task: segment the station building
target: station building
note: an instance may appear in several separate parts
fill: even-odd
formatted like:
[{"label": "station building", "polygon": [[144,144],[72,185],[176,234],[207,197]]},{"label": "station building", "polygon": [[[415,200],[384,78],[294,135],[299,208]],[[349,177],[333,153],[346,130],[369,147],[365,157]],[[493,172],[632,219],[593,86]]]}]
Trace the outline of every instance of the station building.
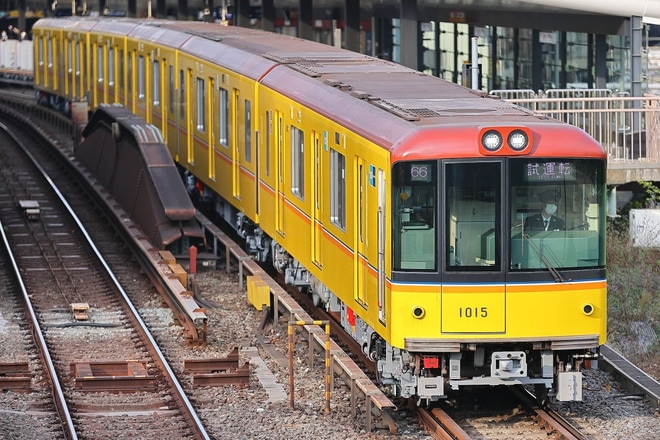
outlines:
[{"label": "station building", "polygon": [[[173,18],[183,20],[205,20],[284,33],[333,45],[391,60],[445,79],[486,90],[606,89],[638,96],[648,92],[648,51],[658,40],[656,25],[660,24],[660,1],[650,0],[312,0],[155,0],[146,2],[134,0],[96,0],[71,2],[47,0],[0,1],[7,10],[27,11],[41,10],[44,14],[71,13],[74,7],[78,14],[106,13],[136,17]],[[478,76],[473,77],[471,73],[475,66],[479,68]],[[476,77],[479,84],[471,84]]]}]

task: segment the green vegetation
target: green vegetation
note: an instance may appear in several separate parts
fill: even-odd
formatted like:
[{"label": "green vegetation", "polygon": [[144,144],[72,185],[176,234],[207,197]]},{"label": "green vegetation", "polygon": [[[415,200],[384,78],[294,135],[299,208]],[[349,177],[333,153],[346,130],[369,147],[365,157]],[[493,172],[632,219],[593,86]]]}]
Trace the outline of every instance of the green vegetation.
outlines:
[{"label": "green vegetation", "polygon": [[660,249],[633,247],[630,240],[628,214],[630,208],[656,208],[660,202],[660,190],[650,182],[638,182],[643,189],[643,197],[636,198],[627,209],[623,210],[620,217],[609,224],[607,250],[608,288],[608,344],[625,355],[648,373],[658,378],[660,374]]}]

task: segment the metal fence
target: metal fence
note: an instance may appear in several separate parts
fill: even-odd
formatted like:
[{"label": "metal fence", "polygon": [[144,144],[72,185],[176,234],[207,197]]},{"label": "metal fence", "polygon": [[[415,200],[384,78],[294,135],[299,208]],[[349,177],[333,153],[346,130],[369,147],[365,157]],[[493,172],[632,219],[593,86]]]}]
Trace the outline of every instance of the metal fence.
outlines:
[{"label": "metal fence", "polygon": [[581,128],[603,145],[609,156],[609,160],[625,163],[635,163],[660,164],[660,96],[631,97],[626,94],[614,93],[608,89],[551,89],[551,90],[535,92],[531,90],[496,90],[489,92],[492,94],[541,114],[563,121]]}]

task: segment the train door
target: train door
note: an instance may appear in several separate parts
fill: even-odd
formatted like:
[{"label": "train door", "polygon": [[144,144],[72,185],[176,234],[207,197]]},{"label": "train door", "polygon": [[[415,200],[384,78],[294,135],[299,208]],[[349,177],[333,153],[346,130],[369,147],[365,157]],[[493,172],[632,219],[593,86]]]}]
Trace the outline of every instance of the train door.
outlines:
[{"label": "train door", "polygon": [[486,161],[445,161],[443,168],[444,185],[443,183],[445,229],[443,286],[441,293],[441,333],[504,333],[506,329],[505,315],[506,299],[502,240],[504,228],[502,204],[503,200],[504,162],[500,160]]},{"label": "train door", "polygon": [[75,62],[73,83],[74,85],[73,95],[71,96],[77,97],[76,99],[82,100],[84,92],[84,84],[85,84],[83,71],[84,73],[84,48],[80,41],[76,35],[74,52],[75,50]]},{"label": "train door", "polygon": [[211,181],[216,181],[215,161],[216,133],[214,129],[213,121],[215,121],[216,103],[217,98],[216,91],[216,85],[214,77],[208,77],[208,84],[206,90],[206,96],[210,96],[210,99],[204,99],[204,96],[201,97],[203,105],[206,106],[206,111],[208,116],[205,120],[209,121],[205,123],[207,135],[208,151],[208,175]]},{"label": "train door", "polygon": [[240,94],[238,89],[233,89],[232,110],[232,133],[231,137],[233,145],[231,146],[232,152],[232,196],[240,200],[240,171],[241,161],[239,135],[239,116]]},{"label": "train door", "polygon": [[366,181],[367,165],[364,159],[357,156],[355,158],[356,169],[355,172],[355,178],[354,211],[354,224],[356,225],[354,235],[354,272],[356,275],[354,279],[354,293],[356,301],[366,305],[366,280],[368,259],[366,253],[367,223],[367,204]]},{"label": "train door", "polygon": [[191,97],[190,87],[193,74],[192,69],[189,68],[185,71],[181,68],[181,82],[180,86],[181,108],[180,116],[181,122],[185,128],[185,136],[184,143],[186,150],[186,160],[188,164],[194,164],[194,149],[192,124],[190,115]]},{"label": "train door", "polygon": [[65,70],[66,68],[65,79],[65,95],[73,98],[71,99],[75,99],[75,94],[73,89],[75,78],[73,74],[74,71],[73,66],[73,43],[70,39],[66,39],[65,47],[66,55],[66,63]]},{"label": "train door", "polygon": [[[322,157],[322,150],[320,133],[312,130],[313,158],[312,157],[314,169],[312,183],[312,191],[313,197],[311,215],[311,240],[312,262],[320,268],[322,267],[321,254],[322,229],[323,225],[321,220],[322,200],[322,185],[323,179],[322,172],[323,168],[321,163]],[[327,132],[325,132],[326,139],[324,143],[327,144]]]},{"label": "train door", "polygon": [[178,163],[181,157],[180,144],[180,132],[179,128],[181,123],[180,116],[182,103],[181,102],[181,98],[177,81],[176,70],[175,65],[169,65],[169,85],[168,108],[167,112],[169,121],[170,116],[173,120],[174,134],[174,145],[175,159]]},{"label": "train door", "polygon": [[147,123],[152,124],[152,119],[151,104],[153,95],[151,93],[151,73],[150,69],[152,64],[153,52],[146,52],[146,54],[141,54],[139,58],[138,70],[139,74],[139,93],[140,99],[144,106],[144,118]]},{"label": "train door", "polygon": [[133,86],[136,82],[135,77],[135,73],[133,67],[135,54],[133,50],[129,50],[127,53],[127,81],[126,85],[127,89],[127,101],[129,110],[134,114],[136,113],[136,101],[135,97],[133,93]]},{"label": "train door", "polygon": [[284,187],[284,123],[282,113],[279,111],[275,111],[275,146],[276,150],[275,159],[276,165],[275,194],[276,198],[275,207],[275,229],[282,235],[284,235],[284,204],[285,196],[283,191]]},{"label": "train door", "polygon": [[377,217],[377,235],[378,257],[377,265],[378,305],[378,316],[380,321],[385,324],[387,314],[385,296],[385,270],[386,226],[385,218],[386,208],[386,193],[387,183],[384,176],[385,172],[381,169],[376,170],[376,181],[378,198]]},{"label": "train door", "polygon": [[152,74],[152,82],[151,98],[156,114],[156,119],[161,118],[157,121],[157,125],[161,132],[164,139],[167,139],[167,123],[166,102],[164,90],[163,73],[166,68],[166,63],[164,57],[162,61],[156,57],[153,59]]}]

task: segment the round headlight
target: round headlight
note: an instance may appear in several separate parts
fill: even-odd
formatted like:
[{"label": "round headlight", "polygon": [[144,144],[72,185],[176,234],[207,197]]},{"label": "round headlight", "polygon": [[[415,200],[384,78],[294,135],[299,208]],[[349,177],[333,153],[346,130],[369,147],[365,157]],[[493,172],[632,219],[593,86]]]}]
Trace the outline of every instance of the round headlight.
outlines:
[{"label": "round headlight", "polygon": [[499,149],[502,145],[502,137],[500,133],[494,130],[490,130],[483,134],[481,141],[483,146],[486,150],[491,151],[495,151]]},{"label": "round headlight", "polygon": [[526,148],[528,144],[528,138],[526,133],[520,130],[514,130],[509,134],[508,139],[508,143],[511,149],[516,151],[520,151]]}]

